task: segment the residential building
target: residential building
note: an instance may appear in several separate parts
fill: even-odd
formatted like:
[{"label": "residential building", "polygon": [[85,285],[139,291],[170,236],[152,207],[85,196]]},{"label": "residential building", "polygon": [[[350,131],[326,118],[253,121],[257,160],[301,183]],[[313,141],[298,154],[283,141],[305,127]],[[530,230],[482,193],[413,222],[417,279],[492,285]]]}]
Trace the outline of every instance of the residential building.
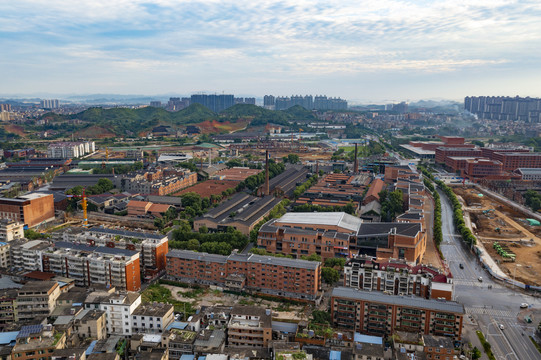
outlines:
[{"label": "residential building", "polygon": [[59,104],[59,100],[57,99],[41,99],[40,102],[40,107],[46,109],[57,109],[60,107]]},{"label": "residential building", "polygon": [[197,173],[186,170],[179,171],[179,170],[167,168],[159,168],[152,171],[141,171],[119,176],[114,180],[116,187],[125,192],[162,196],[175,193],[185,188],[196,184],[197,180]]},{"label": "residential building", "polygon": [[61,292],[59,284],[55,281],[29,281],[20,289],[17,298],[17,311],[19,322],[26,323],[35,321],[38,319],[47,317],[52,313],[56,306],[56,302]]},{"label": "residential building", "polygon": [[239,291],[245,290],[277,296],[314,301],[321,287],[321,264],[317,262],[248,254],[240,254],[234,253],[228,256],[210,254],[181,250],[172,250],[167,255],[167,275],[171,279],[204,284],[222,286],[232,290]]},{"label": "residential building", "polygon": [[85,155],[91,153],[95,152],[95,142],[91,141],[85,142],[64,142],[54,143],[49,145],[47,151],[47,157],[52,158],[58,158],[67,159],[77,158]]},{"label": "residential building", "polygon": [[132,314],[132,333],[149,333],[160,334],[174,321],[174,306],[170,304],[158,303],[150,303],[148,304],[142,304],[137,307]]},{"label": "residential building", "polygon": [[131,336],[133,334],[132,327],[132,317],[135,310],[141,303],[141,294],[134,292],[115,292],[113,293],[97,291],[97,292],[90,293],[85,302],[85,309],[97,309],[105,311],[106,317],[107,335],[119,335],[127,337]]},{"label": "residential building", "polygon": [[217,113],[222,111],[234,105],[234,95],[213,95],[198,94],[194,95],[191,95],[190,104],[198,103],[204,106]]},{"label": "residential building", "polygon": [[27,360],[42,360],[40,359],[52,360],[52,355],[56,349],[64,349],[66,345],[66,333],[62,332],[55,332],[53,325],[43,325],[33,325],[23,326],[17,336],[16,343],[12,351],[12,359]]},{"label": "residential building", "polygon": [[83,309],[80,313],[75,316],[74,327],[74,331],[78,336],[82,340],[90,339],[97,340],[101,340],[107,337],[106,317],[106,313],[104,310],[94,309]]},{"label": "residential building", "polygon": [[35,227],[43,223],[53,221],[55,217],[54,210],[54,198],[52,194],[34,193],[31,193],[19,196],[15,198],[0,198],[0,217],[10,219],[22,223],[30,228]]},{"label": "residential building", "polygon": [[27,148],[23,149],[9,150],[4,150],[4,155],[2,155],[6,158],[24,158],[31,155],[35,155],[36,153],[35,149],[33,148]]},{"label": "residential building", "polygon": [[271,211],[274,207],[280,203],[282,199],[269,195],[261,198],[249,195],[241,192],[234,195],[230,198],[216,207],[211,209],[203,215],[194,219],[194,230],[198,231],[203,226],[212,231],[226,231],[229,226],[235,229],[248,236],[255,226],[265,218]]},{"label": "residential building", "polygon": [[541,120],[541,99],[537,98],[524,97],[481,96],[470,96],[464,98],[464,109],[484,119],[488,119],[514,121],[521,121],[531,123],[539,123]]},{"label": "residential building", "polygon": [[162,336],[162,338],[166,338],[168,350],[169,350],[169,358],[172,360],[176,360],[180,359],[184,355],[189,355],[194,353],[194,343],[197,336],[197,332],[183,329],[178,329],[168,329]]},{"label": "residential building", "polygon": [[0,242],[0,268],[6,269],[10,269],[11,267],[10,246],[10,244],[5,242]]},{"label": "residential building", "polygon": [[231,311],[231,317],[228,324],[228,345],[236,347],[262,347],[267,348],[272,340],[272,317],[271,310],[266,310],[262,308],[253,306],[244,306],[236,305]]},{"label": "residential building", "polygon": [[64,241],[90,245],[91,246],[105,246],[111,248],[116,248],[129,250],[139,252],[141,275],[145,280],[149,280],[164,272],[166,267],[166,255],[169,251],[168,244],[168,236],[155,232],[130,231],[119,229],[112,229],[101,227],[93,227],[89,229],[81,229],[72,228],[62,231],[61,236]]},{"label": "residential building", "polygon": [[105,246],[91,246],[87,245],[61,241],[57,241],[51,248],[53,249],[42,254],[43,267],[43,271],[48,272],[74,279],[77,285],[82,286],[102,285],[107,286],[113,286],[123,290],[134,291],[140,290],[141,286],[141,279],[139,253],[136,251],[116,248],[112,248]]},{"label": "residential building", "polygon": [[0,332],[4,332],[9,330],[14,325],[18,322],[17,301],[18,289],[2,289],[0,292]]},{"label": "residential building", "polygon": [[344,286],[367,291],[378,291],[392,295],[413,295],[422,297],[428,299],[439,299],[452,300],[453,290],[453,278],[451,273],[446,274],[433,267],[425,265],[411,265],[404,261],[396,260],[379,261],[375,258],[366,256],[361,256],[348,260],[344,267]]},{"label": "residential building", "polygon": [[400,330],[431,335],[453,337],[460,340],[462,334],[463,318],[465,314],[464,306],[456,302],[435,300],[409,296],[392,296],[377,292],[372,292],[343,287],[333,288],[331,296],[331,315],[333,325],[343,328],[351,329],[364,334],[380,336],[388,336]]},{"label": "residential building", "polygon": [[438,359],[439,360],[455,360],[460,353],[456,348],[454,342],[449,337],[443,336],[439,336],[423,335],[424,351],[426,355],[428,360]]},{"label": "residential building", "polygon": [[40,240],[35,240],[27,241],[23,239],[10,242],[10,251],[11,269],[15,271],[22,271],[26,272],[37,271],[43,271],[42,254],[48,250],[50,245],[48,242]]},{"label": "residential building", "polygon": [[10,218],[2,218],[0,221],[0,241],[6,242],[10,242],[10,241],[24,238],[24,224],[14,220]]},{"label": "residential building", "polygon": [[315,254],[320,255],[323,259],[349,256],[350,241],[355,239],[357,233],[361,227],[362,220],[343,212],[320,212],[306,213],[300,212],[298,213],[288,213],[277,219],[272,219],[260,228],[258,236],[258,246],[272,253],[280,253],[297,257]]}]

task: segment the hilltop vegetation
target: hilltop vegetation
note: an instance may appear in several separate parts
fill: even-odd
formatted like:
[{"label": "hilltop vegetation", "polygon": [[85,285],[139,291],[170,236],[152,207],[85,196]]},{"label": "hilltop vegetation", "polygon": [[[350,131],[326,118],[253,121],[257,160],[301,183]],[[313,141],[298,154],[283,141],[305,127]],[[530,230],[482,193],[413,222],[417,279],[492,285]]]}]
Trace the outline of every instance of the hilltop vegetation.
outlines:
[{"label": "hilltop vegetation", "polygon": [[147,107],[137,109],[121,108],[104,109],[100,107],[94,107],[77,114],[69,115],[63,115],[48,113],[42,116],[51,122],[49,126],[54,126],[54,123],[61,123],[76,119],[83,121],[84,125],[80,126],[81,129],[90,126],[103,127],[118,135],[136,134],[142,131],[149,130],[158,125],[163,124],[178,126],[201,123],[207,121],[230,122],[234,123],[240,119],[244,121],[249,120],[252,126],[259,126],[271,123],[287,126],[294,122],[318,121],[311,111],[298,106],[282,111],[276,111],[268,110],[258,106],[245,104],[238,104],[231,107],[218,114],[213,112],[205,106],[198,104],[192,104],[188,108],[175,112],[170,112],[161,108]]}]

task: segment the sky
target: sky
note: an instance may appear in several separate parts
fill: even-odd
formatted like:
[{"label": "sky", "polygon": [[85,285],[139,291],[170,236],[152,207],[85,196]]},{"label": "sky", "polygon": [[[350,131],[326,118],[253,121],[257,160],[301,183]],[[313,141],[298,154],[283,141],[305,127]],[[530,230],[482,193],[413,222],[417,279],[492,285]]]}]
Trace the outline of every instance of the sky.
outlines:
[{"label": "sky", "polygon": [[139,94],[143,95],[209,93],[221,93],[259,97],[268,94],[281,96],[313,94],[341,97],[352,103],[412,101],[422,99],[442,99],[461,100],[467,95],[541,96],[541,1],[475,0],[426,0],[412,1],[390,0],[309,0],[262,1],[258,0],[206,1],[160,0],[5,0],[0,2],[0,94]]}]

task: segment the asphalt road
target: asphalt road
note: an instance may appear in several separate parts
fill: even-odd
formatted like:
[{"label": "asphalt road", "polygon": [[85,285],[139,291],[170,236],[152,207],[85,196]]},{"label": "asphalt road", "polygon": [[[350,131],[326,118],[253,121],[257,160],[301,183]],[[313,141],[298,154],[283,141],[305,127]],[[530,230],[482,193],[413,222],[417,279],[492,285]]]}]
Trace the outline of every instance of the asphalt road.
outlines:
[{"label": "asphalt road", "polygon": [[[503,286],[491,279],[489,274],[483,269],[475,256],[469,252],[468,248],[462,244],[460,236],[456,234],[453,222],[451,205],[444,193],[439,191],[442,204],[442,221],[443,241],[441,245],[442,252],[448,263],[454,279],[454,300],[464,304],[467,314],[472,316],[487,339],[491,343],[493,352],[497,360],[540,360],[541,356],[528,337],[533,334],[541,312],[541,299],[524,294],[520,291]],[[525,311],[520,309],[520,303],[527,303],[531,305],[531,309],[526,311],[533,311],[537,313],[532,324],[527,324],[522,320]],[[500,324],[504,325],[504,330],[500,329]],[[464,269],[460,269],[460,264],[464,265]],[[487,289],[490,284],[493,289]],[[482,281],[478,281],[479,277],[482,277]]]}]

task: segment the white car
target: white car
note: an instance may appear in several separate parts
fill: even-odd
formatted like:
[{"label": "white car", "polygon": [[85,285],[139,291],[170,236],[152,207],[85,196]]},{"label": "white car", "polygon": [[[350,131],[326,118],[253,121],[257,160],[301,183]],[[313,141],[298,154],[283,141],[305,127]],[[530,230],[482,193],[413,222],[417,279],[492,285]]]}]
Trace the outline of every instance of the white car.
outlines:
[{"label": "white car", "polygon": [[522,309],[527,308],[529,307],[529,304],[527,303],[521,303],[520,306],[520,308],[524,308]]},{"label": "white car", "polygon": [[481,277],[479,277],[478,280],[479,282],[483,282],[483,278]]},{"label": "white car", "polygon": [[505,328],[503,324],[500,324],[499,327],[502,331],[504,328]]}]

